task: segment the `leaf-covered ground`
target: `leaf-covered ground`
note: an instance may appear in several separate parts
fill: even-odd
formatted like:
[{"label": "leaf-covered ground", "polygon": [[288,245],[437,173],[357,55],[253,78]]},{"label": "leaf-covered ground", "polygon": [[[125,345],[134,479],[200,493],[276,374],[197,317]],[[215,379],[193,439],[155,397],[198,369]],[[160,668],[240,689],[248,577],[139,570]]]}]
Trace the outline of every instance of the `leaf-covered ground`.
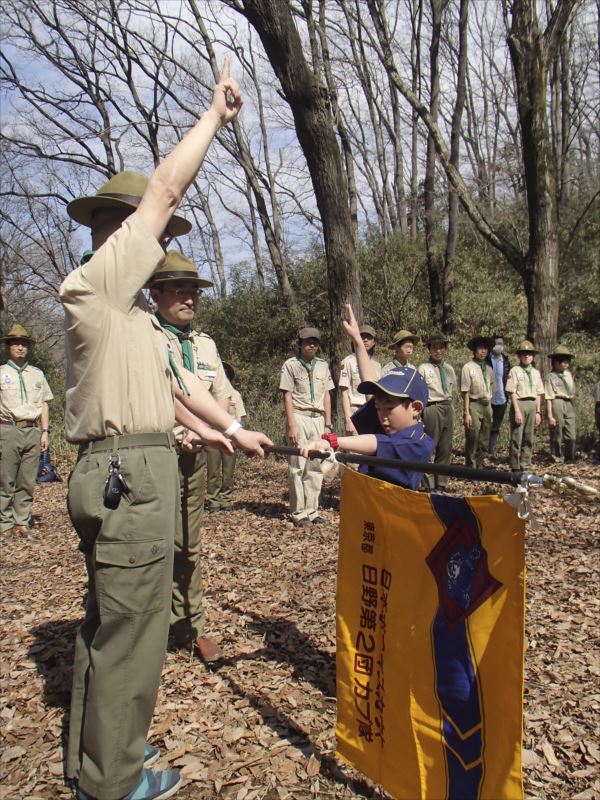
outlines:
[{"label": "leaf-covered ground", "polygon": [[[172,648],[167,654],[150,740],[162,748],[161,765],[181,768],[186,782],[177,798],[227,798],[233,800],[301,798],[386,798],[385,793],[335,757],[335,586],[337,550],[338,488],[334,483],[323,491],[325,525],[297,531],[285,518],[286,465],[272,460],[242,464],[234,512],[206,515],[204,539],[204,570],[210,633],[220,640],[226,659],[211,669]],[[599,611],[598,504],[543,492],[538,492],[533,503],[541,528],[527,531],[528,586],[524,756],[526,795],[530,798],[599,798],[600,793],[598,617]],[[35,541],[23,540],[2,545],[2,623],[0,796],[6,800],[29,800],[72,797],[63,780],[63,747],[66,737],[74,630],[82,618],[86,575],[65,508],[66,483],[38,487],[34,507],[38,536]],[[572,472],[600,489],[599,469],[583,462]]]}]

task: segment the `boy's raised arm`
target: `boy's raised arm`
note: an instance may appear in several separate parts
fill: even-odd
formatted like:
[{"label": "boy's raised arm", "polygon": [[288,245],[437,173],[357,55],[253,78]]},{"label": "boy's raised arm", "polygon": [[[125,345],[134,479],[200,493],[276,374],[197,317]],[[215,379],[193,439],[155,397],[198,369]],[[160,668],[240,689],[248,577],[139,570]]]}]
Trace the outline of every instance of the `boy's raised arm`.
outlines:
[{"label": "boy's raised arm", "polygon": [[342,322],[343,330],[353,342],[360,377],[362,381],[377,381],[378,377],[376,371],[368,354],[361,336],[359,327],[350,304],[345,304],[348,319]]}]

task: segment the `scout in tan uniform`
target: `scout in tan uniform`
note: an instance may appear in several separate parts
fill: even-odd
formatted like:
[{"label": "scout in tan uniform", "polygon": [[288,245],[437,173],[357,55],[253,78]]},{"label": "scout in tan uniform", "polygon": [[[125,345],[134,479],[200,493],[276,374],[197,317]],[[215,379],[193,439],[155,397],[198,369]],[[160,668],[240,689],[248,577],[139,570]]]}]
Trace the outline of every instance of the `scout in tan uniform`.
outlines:
[{"label": "scout in tan uniform", "polygon": [[0,441],[2,456],[0,483],[0,530],[3,541],[15,534],[31,534],[31,509],[40,453],[48,449],[49,417],[48,402],[54,399],[43,372],[27,362],[28,349],[33,341],[24,327],[17,324],[0,341],[5,341],[7,361],[0,368]]},{"label": "scout in tan uniform", "polygon": [[473,353],[473,359],[464,365],[461,372],[461,393],[463,397],[464,409],[465,444],[465,458],[466,466],[473,467],[483,467],[484,457],[489,448],[492,417],[491,398],[495,388],[495,380],[493,370],[485,361],[490,348],[490,340],[486,337],[476,336],[468,342],[468,347]]},{"label": "scout in tan uniform", "polygon": [[506,386],[506,391],[510,399],[510,429],[511,433],[509,462],[511,470],[517,471],[531,467],[535,428],[541,424],[541,405],[544,392],[543,381],[539,372],[533,365],[534,355],[538,352],[530,341],[524,340],[515,351],[519,358],[519,365],[511,368]]},{"label": "scout in tan uniform", "polygon": [[67,208],[70,217],[92,229],[93,257],[67,277],[59,290],[66,317],[67,382],[65,424],[67,439],[80,445],[78,461],[69,480],[68,508],[86,560],[89,585],[85,619],[77,634],[66,775],[78,781],[77,800],[154,800],[173,796],[181,782],[178,772],[143,769],[144,760],[156,759],[155,748],[145,745],[159,683],[168,634],[173,564],[173,538],[180,502],[173,432],[175,417],[208,443],[228,445],[224,434],[245,449],[262,454],[261,443],[270,443],[265,435],[243,430],[214,400],[192,373],[178,369],[169,357],[164,334],[140,291],[164,259],[162,240],[190,231],[189,223],[173,215],[198,170],[217,130],[236,116],[243,102],[237,84],[230,78],[227,60],[210,106],[148,180],[134,172],[116,174],[94,195],[73,200]]},{"label": "scout in tan uniform", "polygon": [[[175,539],[171,628],[178,645],[198,654],[202,660],[209,663],[217,660],[223,655],[214,639],[204,636],[206,617],[203,604],[203,589],[201,555],[201,526],[207,478],[207,460],[206,447],[196,447],[192,453],[181,448],[187,432],[182,425],[175,427],[178,455],[181,511],[175,533]],[[150,284],[151,298],[157,307],[156,316],[163,329],[177,364],[196,374],[224,410],[229,411],[231,388],[225,374],[214,340],[205,333],[201,333],[192,327],[202,289],[213,285],[211,281],[200,278],[193,263],[177,251],[169,251],[162,266],[153,274]]]},{"label": "scout in tan uniform", "polygon": [[566,346],[559,344],[549,356],[552,366],[552,370],[547,376],[545,382],[545,394],[547,406],[547,413],[550,432],[550,449],[552,459],[557,462],[566,461],[572,464],[575,460],[576,436],[575,392],[575,383],[570,367],[574,356]]},{"label": "scout in tan uniform", "polygon": [[419,341],[419,337],[413,334],[409,331],[404,329],[397,332],[389,346],[389,348],[395,351],[395,355],[393,359],[385,364],[382,369],[382,376],[387,374],[392,370],[405,367],[416,368],[410,361],[415,347]]},{"label": "scout in tan uniform", "polygon": [[[447,464],[451,462],[454,417],[452,399],[457,387],[456,375],[453,368],[445,359],[448,340],[444,333],[432,332],[425,341],[430,354],[430,359],[419,366],[418,371],[427,384],[429,395],[428,403],[424,411],[423,420],[426,433],[436,443],[434,463]],[[429,489],[445,489],[449,477],[439,475],[425,475],[424,484]]]},{"label": "scout in tan uniform", "polygon": [[[207,448],[207,487],[205,508],[209,511],[228,511],[232,510],[234,475],[237,457],[237,453],[229,454],[215,448]],[[230,364],[223,362],[225,373],[230,384],[230,396],[229,414],[241,423],[246,414],[245,408],[241,394],[233,385],[235,377],[235,371]]]},{"label": "scout in tan uniform", "polygon": [[[321,436],[326,428],[331,430],[331,398],[329,392],[335,388],[327,362],[316,357],[320,341],[320,333],[317,328],[305,327],[299,330],[298,337],[299,355],[287,360],[282,367],[279,388],[282,392],[287,422],[287,435],[290,446],[298,447]],[[295,525],[300,527],[319,523],[319,498],[323,477],[319,462],[292,455],[289,459],[289,486],[291,517]]]},{"label": "scout in tan uniform", "polygon": [[[357,386],[361,383],[356,354],[353,352],[342,360],[340,367],[339,390],[340,388],[346,435],[356,435],[356,430],[351,420],[352,414],[365,403],[366,397],[357,391]],[[381,364],[372,357],[376,341],[376,331],[371,325],[362,325],[360,329],[360,334],[377,379],[381,376]]]}]

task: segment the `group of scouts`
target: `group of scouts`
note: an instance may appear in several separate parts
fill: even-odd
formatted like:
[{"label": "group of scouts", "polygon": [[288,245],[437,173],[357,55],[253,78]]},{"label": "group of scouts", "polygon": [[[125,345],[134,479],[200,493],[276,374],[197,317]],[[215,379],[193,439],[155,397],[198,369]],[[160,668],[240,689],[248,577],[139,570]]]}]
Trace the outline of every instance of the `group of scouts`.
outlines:
[{"label": "group of scouts", "polygon": [[[182,782],[178,771],[151,769],[160,752],[146,740],[157,696],[170,626],[179,645],[209,662],[221,656],[216,642],[205,637],[199,552],[207,463],[212,465],[206,502],[209,510],[227,509],[231,502],[229,482],[236,448],[261,457],[272,442],[264,434],[242,427],[243,405],[211,339],[191,325],[204,282],[189,259],[167,248],[170,241],[189,232],[191,224],[175,213],[198,171],[217,131],[236,117],[244,101],[226,62],[209,107],[149,178],[127,171],[114,176],[94,194],[73,200],[66,209],[70,218],[90,229],[92,248],[61,285],[59,294],[65,314],[67,368],[65,402],[65,437],[78,447],[77,461],[69,479],[68,510],[86,564],[88,583],[85,617],[76,637],[66,770],[78,800],[165,800],[177,792]],[[341,384],[346,437],[332,431],[330,391],[334,388],[326,363],[317,357],[320,334],[312,328],[300,330],[298,355],[285,363],[281,378],[289,441],[306,454],[307,446],[427,461],[437,445],[437,460],[450,457],[454,370],[445,363],[446,339],[437,333],[426,339],[431,358],[416,370],[408,363],[418,338],[401,330],[392,343],[396,358],[382,368],[372,358],[376,332],[367,325],[360,330],[350,311],[346,327],[355,351],[343,364]],[[50,390],[42,372],[28,363],[29,334],[17,325],[4,337],[7,359],[0,372],[2,471],[0,519],[3,531],[30,532],[32,488],[40,452],[48,448]],[[477,342],[461,377],[469,458],[477,464],[486,446],[496,372],[484,361],[489,351]],[[510,408],[515,427],[522,427],[514,468],[523,467],[523,433],[531,427],[529,399],[541,411],[541,380],[528,359],[533,347],[520,347],[520,366],[510,370],[505,391],[517,395]],[[574,388],[565,353],[555,349],[550,390],[546,391],[558,455],[562,440],[574,442],[574,426],[569,429]],[[304,457],[290,463],[290,497],[295,525],[319,523],[318,500],[321,477]],[[369,474],[416,489],[415,474],[374,469]]]},{"label": "group of scouts", "polygon": [[[454,367],[445,359],[449,341],[444,334],[433,330],[424,340],[429,357],[417,367],[411,361],[420,338],[406,329],[398,330],[389,346],[394,355],[382,366],[374,357],[377,334],[371,325],[362,325],[357,329],[368,360],[368,374],[374,381],[400,371],[415,370],[425,382],[427,390],[422,417],[425,432],[434,443],[434,463],[445,464],[451,461],[454,424],[453,397],[460,390],[464,409],[465,462],[468,467],[483,467],[485,457],[495,461],[498,436],[507,407],[509,407],[510,431],[509,465],[514,472],[531,468],[535,428],[541,424],[544,396],[550,433],[551,456],[556,462],[575,461],[576,432],[575,423],[575,384],[570,368],[574,355],[563,345],[558,344],[550,355],[552,367],[544,382],[533,361],[538,352],[530,341],[524,339],[515,350],[519,363],[512,366],[504,351],[504,337],[475,336],[467,344],[473,356],[461,369],[459,387]],[[332,408],[330,392],[335,388],[327,362],[318,356],[321,336],[317,328],[303,327],[298,331],[298,354],[283,363],[279,388],[282,392],[286,416],[288,441],[291,446],[305,446],[332,431]],[[323,522],[319,512],[319,496],[324,476],[318,461],[292,456],[289,463],[289,487],[291,519],[299,527]],[[356,436],[355,414],[365,404],[364,381],[356,354],[357,340],[351,353],[341,362],[339,384],[346,437]],[[428,490],[447,490],[448,477],[440,475],[424,475],[421,487]]]}]

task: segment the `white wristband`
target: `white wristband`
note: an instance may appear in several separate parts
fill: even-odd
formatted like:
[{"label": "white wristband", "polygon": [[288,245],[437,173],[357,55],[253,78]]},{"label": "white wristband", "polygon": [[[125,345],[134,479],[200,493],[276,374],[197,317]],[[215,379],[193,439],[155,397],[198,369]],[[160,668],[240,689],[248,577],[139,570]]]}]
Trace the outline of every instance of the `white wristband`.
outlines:
[{"label": "white wristband", "polygon": [[242,425],[235,419],[230,425],[223,433],[227,438],[231,438],[238,430],[242,428]]}]

